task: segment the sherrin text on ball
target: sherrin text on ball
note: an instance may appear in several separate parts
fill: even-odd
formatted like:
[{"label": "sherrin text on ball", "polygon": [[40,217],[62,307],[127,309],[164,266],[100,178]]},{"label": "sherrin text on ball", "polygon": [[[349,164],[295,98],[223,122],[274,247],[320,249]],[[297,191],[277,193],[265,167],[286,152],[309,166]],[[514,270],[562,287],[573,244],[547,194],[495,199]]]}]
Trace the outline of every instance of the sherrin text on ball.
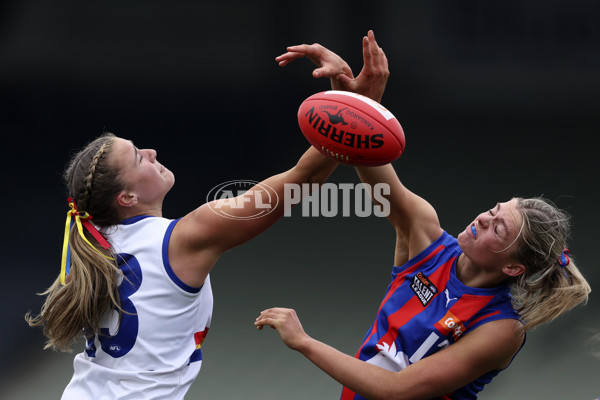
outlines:
[{"label": "sherrin text on ball", "polygon": [[298,110],[298,120],[300,128],[307,140],[325,155],[335,158],[344,164],[373,166],[387,164],[398,158],[405,149],[405,136],[401,125],[391,112],[375,101],[364,96],[347,91],[331,90],[314,94],[303,101]]}]

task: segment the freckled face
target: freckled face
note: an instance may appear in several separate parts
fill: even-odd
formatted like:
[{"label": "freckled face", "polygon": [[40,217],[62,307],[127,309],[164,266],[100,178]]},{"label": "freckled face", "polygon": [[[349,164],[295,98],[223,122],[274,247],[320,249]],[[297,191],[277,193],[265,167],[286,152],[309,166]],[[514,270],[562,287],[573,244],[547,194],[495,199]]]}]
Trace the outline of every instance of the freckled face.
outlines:
[{"label": "freckled face", "polygon": [[135,193],[140,203],[152,205],[158,201],[163,202],[161,201],[174,184],[174,176],[172,172],[160,164],[157,160],[157,154],[155,150],[151,149],[137,149],[131,141],[116,137],[111,154],[111,162],[115,162],[120,168],[120,177],[123,181],[126,191]]},{"label": "freckled face", "polygon": [[477,216],[475,220],[458,236],[458,242],[465,255],[475,264],[483,268],[491,268],[500,267],[513,260],[512,255],[516,249],[515,241],[519,234],[523,221],[521,213],[516,208],[516,199],[503,203],[499,203],[493,208]]}]

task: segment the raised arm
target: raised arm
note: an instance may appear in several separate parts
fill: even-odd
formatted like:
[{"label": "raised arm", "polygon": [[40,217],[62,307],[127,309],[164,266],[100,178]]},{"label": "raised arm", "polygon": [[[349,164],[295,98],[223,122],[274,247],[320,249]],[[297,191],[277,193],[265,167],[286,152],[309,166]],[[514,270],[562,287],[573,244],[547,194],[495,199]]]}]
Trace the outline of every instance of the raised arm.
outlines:
[{"label": "raised arm", "polygon": [[[176,274],[184,283],[196,287],[202,285],[206,277],[220,256],[228,250],[251,239],[265,230],[283,215],[284,205],[285,184],[323,183],[338,164],[334,161],[325,157],[311,147],[301,158],[296,166],[285,172],[267,179],[237,198],[204,205],[186,216],[175,226],[169,246],[169,259]],[[307,57],[320,67],[313,72],[314,77],[330,77],[333,89],[353,91],[367,96],[380,102],[389,74],[386,56],[376,43],[373,32],[369,31],[363,39],[363,53],[364,65],[358,77],[354,78],[351,69],[344,60],[319,44],[292,46],[288,48],[288,52],[276,58],[280,65],[284,66],[295,59]],[[271,188],[281,200],[272,211],[259,218],[245,218],[257,214],[255,198],[261,194],[255,193],[265,186]],[[221,209],[220,215],[212,211],[210,207]],[[226,214],[235,218],[226,218],[221,214]]]},{"label": "raised arm", "polygon": [[397,235],[394,265],[402,265],[409,259],[417,255],[442,234],[442,229],[436,211],[428,202],[405,187],[400,180],[392,164],[375,167],[355,167],[362,182],[368,183],[371,187],[383,183],[389,186],[389,194],[383,196],[388,200],[390,213],[387,218],[394,227]]},{"label": "raised arm", "polygon": [[[323,183],[335,168],[338,163],[324,156],[312,146],[302,156],[293,168],[264,180],[239,196],[214,201],[204,204],[181,219],[175,226],[169,246],[169,259],[176,275],[185,283],[193,287],[198,287],[202,285],[206,277],[220,256],[228,250],[253,238],[268,228],[284,214],[285,184]],[[272,207],[272,211],[254,219],[259,212],[264,210],[265,205]],[[267,188],[277,194],[269,201],[263,188]]]},{"label": "raised arm", "polygon": [[[390,188],[390,193],[387,197],[391,207],[389,218],[397,233],[395,260],[395,265],[402,265],[407,259],[416,255],[441,235],[442,231],[436,212],[430,204],[404,187],[400,181],[392,165],[377,167],[359,167],[357,171],[362,181],[370,184],[372,188],[376,183],[387,183]],[[370,30],[363,40],[362,46],[363,54],[363,67],[359,75],[354,79],[349,66],[341,57],[319,44],[307,45],[306,44],[288,47],[288,52],[276,58],[280,65],[284,66],[297,59],[305,57],[314,62],[319,67],[312,72],[315,78],[330,78],[333,89],[352,91],[369,97],[377,101],[381,100],[388,79],[390,75],[388,61],[383,51],[375,39],[374,33]]]}]

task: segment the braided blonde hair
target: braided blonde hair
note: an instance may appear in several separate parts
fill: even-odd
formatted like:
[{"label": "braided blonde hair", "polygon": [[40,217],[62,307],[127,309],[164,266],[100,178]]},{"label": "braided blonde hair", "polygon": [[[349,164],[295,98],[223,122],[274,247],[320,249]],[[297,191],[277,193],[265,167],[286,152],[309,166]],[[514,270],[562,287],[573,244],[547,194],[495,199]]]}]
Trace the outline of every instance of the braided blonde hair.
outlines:
[{"label": "braided blonde hair", "polygon": [[[121,312],[118,286],[120,273],[115,256],[110,249],[104,250],[89,233],[85,231],[86,238],[97,248],[93,250],[78,234],[76,228],[70,230],[69,239],[71,258],[71,268],[65,285],[61,285],[59,276],[52,285],[43,294],[46,298],[39,315],[34,316],[27,312],[25,318],[31,327],[43,325],[44,335],[49,339],[44,347],[66,351],[70,351],[72,343],[84,332],[88,334],[100,333],[99,322],[104,313],[115,306]],[[75,201],[79,210],[86,211],[93,217],[92,221],[96,226],[105,227],[117,224],[120,220],[116,205],[116,196],[124,187],[118,175],[120,170],[107,162],[115,137],[112,133],[105,133],[89,144],[73,157],[65,171],[65,178],[69,194]]]}]

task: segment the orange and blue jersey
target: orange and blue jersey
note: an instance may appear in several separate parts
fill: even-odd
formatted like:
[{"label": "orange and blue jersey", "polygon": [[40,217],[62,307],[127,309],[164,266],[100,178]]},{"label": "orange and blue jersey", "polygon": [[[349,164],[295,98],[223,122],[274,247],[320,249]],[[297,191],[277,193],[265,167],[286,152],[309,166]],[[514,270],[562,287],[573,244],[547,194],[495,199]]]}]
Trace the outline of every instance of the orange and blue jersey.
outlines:
[{"label": "orange and blue jersey", "polygon": [[[452,344],[464,335],[485,323],[501,319],[519,319],[518,313],[513,309],[509,287],[504,285],[496,288],[477,288],[464,285],[456,276],[456,262],[462,252],[455,238],[445,232],[422,252],[402,266],[393,266],[392,280],[386,292],[375,319],[355,357],[366,362],[396,372]],[[474,381],[442,398],[455,400],[476,399],[479,391],[497,375],[500,371],[493,371],[483,375]],[[341,400],[364,399],[344,386]]]}]

